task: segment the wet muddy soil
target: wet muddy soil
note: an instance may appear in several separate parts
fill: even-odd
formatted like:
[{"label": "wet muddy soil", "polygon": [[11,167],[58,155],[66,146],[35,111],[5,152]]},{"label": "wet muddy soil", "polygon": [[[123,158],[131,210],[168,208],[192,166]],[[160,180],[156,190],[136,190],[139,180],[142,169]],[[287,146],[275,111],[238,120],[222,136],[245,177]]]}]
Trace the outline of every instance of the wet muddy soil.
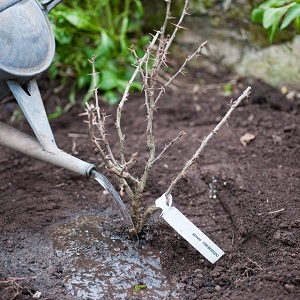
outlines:
[{"label": "wet muddy soil", "polygon": [[[126,299],[300,299],[300,100],[295,96],[288,99],[277,90],[260,81],[249,78],[239,78],[233,74],[210,74],[201,69],[193,70],[172,89],[159,105],[155,126],[155,135],[158,150],[184,130],[186,134],[183,139],[172,147],[154,169],[145,193],[145,204],[152,204],[164,191],[196,149],[201,139],[208,134],[226,112],[231,99],[237,97],[249,84],[252,88],[251,98],[235,110],[228,124],[210,142],[199,159],[173,192],[173,204],[222,249],[226,254],[215,264],[210,263],[167,225],[157,212],[147,224],[141,238],[142,244],[135,248],[127,238],[119,212],[111,199],[95,181],[31,158],[0,146],[0,300],[16,299],[21,300],[37,298],[45,300]],[[62,149],[96,165],[99,172],[103,172],[118,187],[116,180],[104,170],[88,139],[88,128],[83,122],[82,109],[79,104],[58,119],[51,121],[57,144]],[[135,171],[140,173],[147,154],[145,139],[145,116],[141,95],[134,95],[126,104],[123,121],[127,144],[126,154],[139,153]],[[55,82],[50,84],[46,78],[40,78],[39,83],[47,110],[53,110],[57,103],[66,104],[68,86],[59,91]],[[108,120],[109,138],[116,152],[118,147],[114,125],[115,107],[105,107],[111,116]],[[15,103],[1,104],[1,120],[8,123]],[[24,120],[11,124],[19,129],[30,134],[29,124]],[[224,82],[234,82],[231,95],[223,95]],[[240,139],[248,132],[256,137],[243,145]],[[124,196],[125,205],[130,209],[128,201]]]}]

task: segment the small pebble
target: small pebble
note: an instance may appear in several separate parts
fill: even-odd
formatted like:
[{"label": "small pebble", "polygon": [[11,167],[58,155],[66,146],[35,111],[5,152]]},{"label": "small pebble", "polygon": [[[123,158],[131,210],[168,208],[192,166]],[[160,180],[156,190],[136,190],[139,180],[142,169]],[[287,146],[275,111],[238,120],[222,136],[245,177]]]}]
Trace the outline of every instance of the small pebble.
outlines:
[{"label": "small pebble", "polygon": [[41,292],[37,291],[32,297],[34,299],[39,299],[41,296]]},{"label": "small pebble", "polygon": [[221,286],[217,285],[216,284],[215,289],[216,291],[220,291],[222,289]]},{"label": "small pebble", "polygon": [[290,293],[294,291],[295,290],[295,286],[291,284],[285,284],[284,287],[286,291]]}]

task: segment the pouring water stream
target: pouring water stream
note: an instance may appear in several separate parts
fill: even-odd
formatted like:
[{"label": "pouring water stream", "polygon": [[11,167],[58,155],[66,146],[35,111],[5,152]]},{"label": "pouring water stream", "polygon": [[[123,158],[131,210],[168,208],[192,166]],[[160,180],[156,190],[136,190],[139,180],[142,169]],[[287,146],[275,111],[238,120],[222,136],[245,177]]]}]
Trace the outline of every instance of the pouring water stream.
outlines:
[{"label": "pouring water stream", "polygon": [[126,225],[132,238],[135,242],[139,242],[139,238],[132,220],[121,198],[113,186],[110,182],[104,175],[99,173],[94,170],[92,170],[90,174],[90,176],[100,183],[105,190],[107,190],[117,205],[121,212],[123,218],[126,223]]}]

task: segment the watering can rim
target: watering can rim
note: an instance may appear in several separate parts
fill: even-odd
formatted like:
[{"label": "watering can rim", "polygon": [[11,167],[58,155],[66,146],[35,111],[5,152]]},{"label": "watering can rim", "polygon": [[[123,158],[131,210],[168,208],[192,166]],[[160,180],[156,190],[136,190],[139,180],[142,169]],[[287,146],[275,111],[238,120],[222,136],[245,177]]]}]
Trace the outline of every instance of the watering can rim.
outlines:
[{"label": "watering can rim", "polygon": [[4,1],[2,0],[2,2],[5,2],[1,4],[0,5],[0,13],[5,10],[18,3],[22,1],[25,1],[23,0],[4,0]]},{"label": "watering can rim", "polygon": [[[61,0],[45,0],[41,2],[37,1],[39,0],[33,0],[37,3],[38,3],[42,10],[47,14],[56,6],[63,1]],[[1,3],[0,4],[0,13],[5,10],[18,3],[24,1],[29,1],[27,0],[0,0],[3,2]]]}]

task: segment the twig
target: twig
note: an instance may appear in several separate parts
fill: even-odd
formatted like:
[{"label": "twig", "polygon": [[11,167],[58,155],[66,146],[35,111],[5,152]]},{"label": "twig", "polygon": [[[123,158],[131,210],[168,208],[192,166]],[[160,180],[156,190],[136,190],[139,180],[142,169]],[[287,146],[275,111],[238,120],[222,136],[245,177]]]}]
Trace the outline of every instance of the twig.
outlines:
[{"label": "twig", "polygon": [[[166,57],[168,53],[168,50],[174,39],[178,30],[183,26],[179,25],[182,23],[184,16],[188,14],[187,9],[189,1],[185,1],[185,5],[183,9],[182,14],[170,38],[165,39],[164,35],[167,24],[166,20],[163,26],[161,30],[161,34],[159,40],[160,41],[158,50],[154,59],[154,64],[151,71],[151,76],[144,79],[149,83],[145,83],[146,88],[145,91],[145,101],[147,112],[147,143],[149,151],[149,156],[142,175],[141,180],[141,184],[138,188],[139,193],[142,193],[144,189],[152,167],[155,161],[158,161],[155,157],[155,151],[156,149],[153,128],[154,111],[155,111],[159,100],[164,93],[165,93],[165,89],[179,74],[183,73],[185,67],[188,61],[190,61],[194,56],[198,55],[206,43],[206,42],[201,45],[194,54],[188,57],[183,64],[179,70],[172,76],[166,84],[161,87],[160,91],[156,97],[155,93],[156,89],[156,84],[159,76],[158,72],[161,66],[166,64]],[[170,12],[170,8],[171,0],[167,1],[167,8],[166,19],[169,19],[171,18]]]},{"label": "twig", "polygon": [[97,138],[96,138],[94,130],[94,122],[95,117],[93,113],[93,107],[86,103],[86,107],[87,107],[86,111],[88,116],[88,123],[89,129],[90,139],[98,151],[102,160],[104,161],[105,165],[109,165],[109,161],[106,156],[105,152],[100,145]]},{"label": "twig", "polygon": [[98,74],[95,69],[95,63],[96,55],[93,55],[91,59],[92,60],[88,60],[92,65],[92,74],[94,87],[92,91],[94,92],[95,99],[96,103],[96,108],[98,120],[101,120],[101,114],[100,112],[101,110],[98,97],[98,89],[96,75]]},{"label": "twig", "polygon": [[125,171],[125,167],[123,168],[121,168],[115,165],[111,165],[110,170],[119,177],[123,177],[125,179],[130,179],[130,180],[138,185],[140,182],[140,181],[129,173],[130,172]]},{"label": "twig", "polygon": [[284,208],[277,210],[264,213],[258,213],[259,216],[266,214],[273,214],[281,212],[285,210],[285,208]]},{"label": "twig", "polygon": [[[125,136],[122,131],[121,124],[122,111],[124,106],[124,103],[127,101],[129,93],[130,88],[137,75],[138,75],[141,67],[148,57],[149,54],[147,50],[146,52],[142,58],[138,61],[139,67],[136,68],[130,80],[129,80],[117,109],[117,114],[115,126],[116,126],[117,131],[120,143],[120,155],[122,164],[125,164],[124,148]],[[149,46],[149,49],[153,49],[152,48],[156,42],[161,32],[159,30],[154,37],[153,35],[153,38]]]},{"label": "twig", "polygon": [[20,277],[22,278],[16,277],[9,277],[5,280],[1,280],[0,283],[1,284],[5,284],[10,283],[16,281],[22,281],[30,279],[34,279],[38,278],[35,276],[31,276],[33,277]]},{"label": "twig", "polygon": [[10,300],[13,300],[17,298],[21,293],[23,289],[27,289],[28,292],[32,297],[33,295],[29,288],[25,287],[22,287],[18,282],[29,279],[36,279],[36,276],[32,276],[34,277],[25,277],[19,278],[13,277],[9,277],[5,280],[1,280],[0,283],[1,284],[7,284],[11,285],[3,289],[3,291],[10,291],[7,293],[13,293],[13,294],[10,298]]},{"label": "twig", "polygon": [[83,138],[85,139],[90,137],[86,134],[74,133],[68,133],[67,136],[71,138]]},{"label": "twig", "polygon": [[178,140],[184,135],[186,134],[185,132],[181,131],[175,139],[174,139],[166,145],[165,146],[159,155],[154,159],[152,163],[154,164],[157,160],[159,160],[168,149]]},{"label": "twig", "polygon": [[275,211],[271,211],[267,213],[269,214],[272,214],[281,212],[285,210],[285,208],[280,209]]},{"label": "twig", "polygon": [[[185,68],[187,63],[196,56],[200,54],[202,49],[208,42],[209,41],[206,41],[202,43],[193,54],[188,56],[185,60],[181,67],[180,68],[173,76],[169,78],[168,82],[164,84],[164,89],[170,85],[179,74],[182,74]],[[164,92],[163,88],[158,95],[155,101],[156,106],[157,104],[157,103],[161,97]]]},{"label": "twig", "polygon": [[165,47],[165,51],[167,52],[174,40],[179,29],[182,28],[181,25],[185,16],[189,14],[188,13],[189,0],[185,0],[185,4],[183,9],[179,20],[175,26],[175,28]]},{"label": "twig", "polygon": [[[94,129],[94,125],[98,128],[101,138],[104,144],[109,157],[111,161],[115,164],[117,164],[116,159],[115,159],[113,154],[109,143],[106,138],[105,122],[107,115],[103,112],[102,114],[101,112],[98,95],[97,76],[98,74],[95,69],[95,63],[96,55],[93,55],[91,60],[88,61],[92,64],[92,74],[91,74],[93,78],[94,88],[91,90],[94,91],[95,102],[96,106],[91,106],[87,103],[86,103],[88,119],[89,120],[90,136],[93,142],[98,149],[99,149],[99,145],[96,140],[95,138]],[[102,158],[105,157],[104,150],[100,147],[102,150]],[[96,111],[96,113],[94,116],[94,111]]]},{"label": "twig", "polygon": [[248,260],[255,265],[261,270],[262,270],[262,267],[256,262],[252,260],[248,257],[247,258]]},{"label": "twig", "polygon": [[159,207],[158,209],[158,207],[154,205],[150,205],[143,214],[140,219],[139,223],[137,224],[137,228],[138,232],[142,230],[143,227],[149,218],[152,214],[160,209]]},{"label": "twig", "polygon": [[223,118],[218,124],[203,141],[202,141],[200,146],[189,161],[188,160],[182,170],[177,176],[171,183],[165,194],[166,194],[167,197],[172,191],[175,186],[179,180],[183,178],[187,173],[189,168],[199,157],[203,149],[204,149],[208,142],[218,131],[228,120],[230,116],[233,111],[240,103],[243,99],[249,96],[252,87],[248,87],[237,100],[230,104],[232,106]]}]

